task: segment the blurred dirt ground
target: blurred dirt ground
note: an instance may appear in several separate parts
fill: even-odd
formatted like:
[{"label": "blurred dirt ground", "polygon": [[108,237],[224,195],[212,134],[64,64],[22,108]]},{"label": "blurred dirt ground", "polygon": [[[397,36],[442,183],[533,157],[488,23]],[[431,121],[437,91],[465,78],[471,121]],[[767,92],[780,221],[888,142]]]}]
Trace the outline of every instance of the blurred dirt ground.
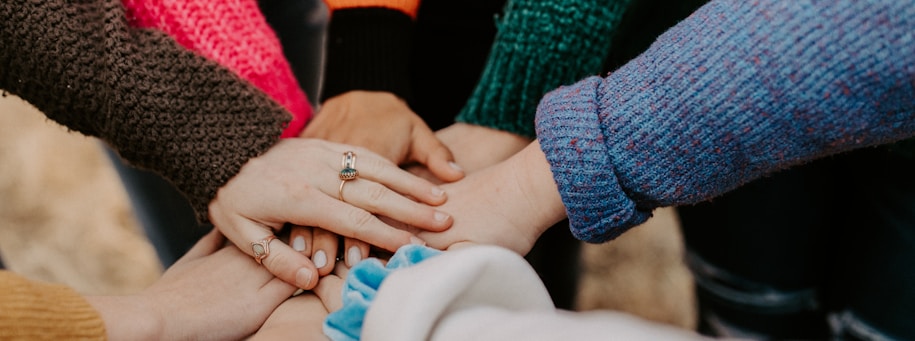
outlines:
[{"label": "blurred dirt ground", "polygon": [[[157,279],[162,271],[154,252],[135,222],[124,191],[98,140],[73,133],[48,120],[31,106],[12,95],[0,98],[0,255],[8,269],[35,279],[66,284],[85,294],[120,294],[137,292]],[[691,278],[682,261],[682,242],[673,210],[657,210],[654,218],[610,243],[599,245],[585,245],[583,253],[583,272],[578,304],[579,310],[606,309],[626,311],[653,320],[688,328],[695,326],[695,303],[693,299]]]}]

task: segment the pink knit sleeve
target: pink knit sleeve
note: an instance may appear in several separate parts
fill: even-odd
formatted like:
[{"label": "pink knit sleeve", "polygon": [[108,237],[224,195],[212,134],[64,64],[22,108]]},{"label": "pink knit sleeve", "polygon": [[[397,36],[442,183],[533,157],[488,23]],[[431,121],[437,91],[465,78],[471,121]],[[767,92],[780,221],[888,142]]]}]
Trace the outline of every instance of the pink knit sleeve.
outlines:
[{"label": "pink knit sleeve", "polygon": [[267,94],[291,113],[293,118],[284,131],[281,137],[293,137],[298,135],[312,115],[312,109],[305,94],[294,77],[291,67],[283,54],[279,40],[268,25],[255,0],[220,1],[196,0],[169,1],[165,0],[122,0],[125,7],[129,24],[141,28],[154,28],[165,32],[183,46],[204,56],[226,67]]}]

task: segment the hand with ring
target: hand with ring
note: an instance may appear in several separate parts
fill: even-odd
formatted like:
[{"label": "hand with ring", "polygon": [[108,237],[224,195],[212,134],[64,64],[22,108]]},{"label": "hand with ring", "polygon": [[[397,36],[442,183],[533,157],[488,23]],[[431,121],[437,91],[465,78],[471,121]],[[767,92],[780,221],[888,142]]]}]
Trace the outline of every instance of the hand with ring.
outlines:
[{"label": "hand with ring", "polygon": [[[446,202],[446,195],[441,188],[402,169],[393,163],[365,149],[314,139],[295,138],[282,140],[262,155],[248,161],[236,176],[220,189],[209,205],[210,220],[227,238],[278,277],[302,289],[311,289],[318,281],[317,267],[306,255],[311,253],[314,260],[319,261],[313,253],[295,252],[301,248],[291,236],[292,247],[272,237],[286,224],[316,227],[325,232],[361,241],[392,251],[408,243],[425,243],[409,232],[398,229],[381,221],[376,215],[384,216],[429,231],[444,231],[453,223],[451,216],[432,207]],[[353,152],[350,161],[352,172],[345,170],[347,151]],[[336,256],[336,252],[324,255],[327,264]],[[355,167],[358,155],[358,173]]]},{"label": "hand with ring", "polygon": [[[290,238],[293,249],[309,257],[317,268],[320,276],[328,275],[333,269],[337,268],[337,262],[344,260],[346,266],[350,267],[365,258],[369,254],[370,245],[362,241],[352,238],[344,238],[344,258],[336,257],[338,248],[339,236],[331,232],[320,228],[301,226],[293,226],[290,231]],[[343,152],[340,175],[340,184],[338,190],[338,200],[345,202],[344,188],[348,181],[357,179],[359,174],[356,168],[356,154],[352,151]]]},{"label": "hand with ring", "polygon": [[[409,106],[404,100],[390,92],[353,90],[331,97],[324,102],[319,112],[302,133],[302,137],[316,138],[363,147],[399,165],[414,164],[421,165],[431,176],[433,182],[450,182],[458,180],[464,176],[464,172],[455,162],[451,152],[436,136],[426,123]],[[315,262],[325,265],[318,267],[322,275],[329,274],[334,267],[334,259],[339,241],[338,236],[323,229],[307,227],[296,227],[291,230],[291,243],[305,254],[312,254]],[[343,255],[347,265],[351,265],[368,256],[369,245],[355,238],[343,238],[344,250]],[[350,187],[356,182],[340,182],[338,190],[340,201],[349,201]]]},{"label": "hand with ring", "polygon": [[[292,226],[289,236],[293,249],[309,257],[317,268],[321,277],[330,274],[332,270],[338,268],[337,263],[342,260],[346,267],[351,267],[369,256],[371,245],[361,240],[348,237],[343,238],[343,250],[342,257],[337,256],[340,236],[324,229],[308,226]],[[339,174],[340,182],[338,190],[338,197],[340,201],[347,202],[344,193],[344,189],[347,183],[357,179],[359,175],[356,165],[357,154],[351,150],[342,154],[341,169]],[[395,222],[382,216],[381,221],[399,226],[401,222]],[[437,213],[439,218],[444,218],[443,213]]]}]

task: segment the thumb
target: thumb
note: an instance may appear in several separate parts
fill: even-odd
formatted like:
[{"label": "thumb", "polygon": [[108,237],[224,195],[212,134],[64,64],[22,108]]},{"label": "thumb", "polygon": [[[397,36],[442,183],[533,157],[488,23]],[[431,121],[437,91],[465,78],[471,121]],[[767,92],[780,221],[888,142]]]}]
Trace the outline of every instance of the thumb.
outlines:
[{"label": "thumb", "polygon": [[410,159],[426,166],[433,175],[445,182],[451,182],[459,180],[464,177],[465,173],[454,161],[453,154],[441,141],[437,139],[432,131],[427,129],[416,132],[412,144]]}]

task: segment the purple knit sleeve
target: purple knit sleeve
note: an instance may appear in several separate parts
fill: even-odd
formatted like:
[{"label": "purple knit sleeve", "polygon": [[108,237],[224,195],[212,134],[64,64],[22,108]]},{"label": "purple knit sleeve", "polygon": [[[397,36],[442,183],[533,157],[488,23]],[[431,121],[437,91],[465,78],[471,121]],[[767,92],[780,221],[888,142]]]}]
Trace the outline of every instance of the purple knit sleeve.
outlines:
[{"label": "purple knit sleeve", "polygon": [[759,0],[755,1],[713,1],[661,36],[646,52],[605,78],[591,77],[571,86],[560,88],[545,96],[538,107],[537,132],[565,204],[574,234],[583,241],[600,242],[615,238],[627,228],[644,222],[655,207],[694,203],[714,197],[768,173],[841,151],[887,143],[915,135],[915,1],[862,1],[858,0],[806,1]]}]

